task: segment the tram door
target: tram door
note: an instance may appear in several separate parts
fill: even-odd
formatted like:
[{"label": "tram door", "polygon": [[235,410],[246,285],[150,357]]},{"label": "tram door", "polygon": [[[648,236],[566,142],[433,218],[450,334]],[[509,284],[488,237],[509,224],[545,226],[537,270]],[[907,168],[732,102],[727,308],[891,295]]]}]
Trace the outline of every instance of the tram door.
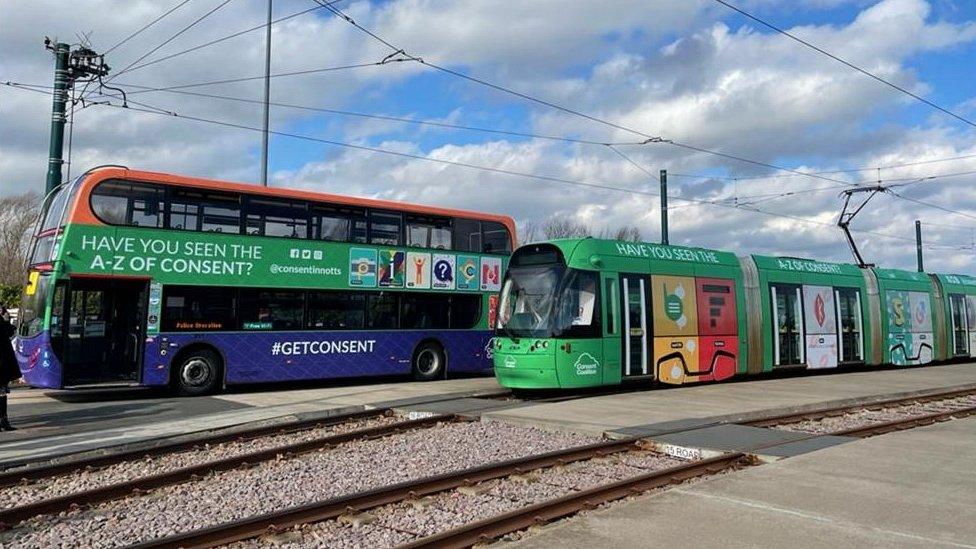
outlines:
[{"label": "tram door", "polygon": [[145,316],[148,284],[144,281],[112,279],[71,279],[63,305],[63,322],[62,337],[64,385],[69,386],[96,384],[125,384],[139,381],[143,344],[145,340]]},{"label": "tram door", "polygon": [[648,341],[650,336],[649,311],[650,290],[648,286],[648,277],[639,275],[625,275],[620,276],[622,324],[622,377],[644,376],[651,373],[648,368],[649,360]]}]

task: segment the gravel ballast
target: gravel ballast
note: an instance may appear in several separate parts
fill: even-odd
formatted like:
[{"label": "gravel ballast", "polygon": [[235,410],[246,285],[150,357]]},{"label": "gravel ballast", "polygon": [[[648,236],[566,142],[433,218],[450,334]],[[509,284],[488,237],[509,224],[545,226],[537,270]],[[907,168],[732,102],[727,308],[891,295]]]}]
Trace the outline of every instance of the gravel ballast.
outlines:
[{"label": "gravel ballast", "polygon": [[48,547],[65,545],[99,548],[130,544],[241,519],[251,516],[438,474],[598,442],[596,438],[577,434],[548,432],[533,428],[500,423],[461,422],[447,423],[372,440],[351,442],[330,449],[216,474],[200,481],[161,488],[146,496],[104,503],[89,510],[77,510],[53,516],[35,517],[0,535],[0,547]]},{"label": "gravel ballast", "polygon": [[959,397],[929,402],[915,403],[904,405],[886,407],[874,410],[861,410],[834,416],[776,425],[776,429],[813,434],[827,434],[844,430],[866,427],[882,423],[976,406],[976,395],[967,395]]}]

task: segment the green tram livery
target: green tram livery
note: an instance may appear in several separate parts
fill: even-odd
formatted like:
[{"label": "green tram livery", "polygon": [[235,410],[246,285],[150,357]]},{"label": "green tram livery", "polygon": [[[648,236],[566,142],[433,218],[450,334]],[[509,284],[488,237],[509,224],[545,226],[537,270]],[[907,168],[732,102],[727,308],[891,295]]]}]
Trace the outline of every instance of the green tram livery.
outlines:
[{"label": "green tram livery", "polygon": [[915,365],[976,355],[976,277],[934,274],[831,263],[789,257],[745,256],[715,250],[585,238],[560,240],[523,246],[513,254],[502,288],[494,348],[495,373],[501,385],[511,388],[569,388],[617,384],[632,379],[649,379],[671,384],[705,382],[784,369],[826,369],[858,365]]}]

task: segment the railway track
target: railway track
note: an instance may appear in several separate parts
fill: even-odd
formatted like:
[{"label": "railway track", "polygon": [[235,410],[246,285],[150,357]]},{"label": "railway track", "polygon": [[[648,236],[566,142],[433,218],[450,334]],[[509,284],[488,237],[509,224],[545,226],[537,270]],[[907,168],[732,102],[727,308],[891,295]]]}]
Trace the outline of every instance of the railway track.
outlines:
[{"label": "railway track", "polygon": [[[409,430],[418,429],[449,421],[459,421],[454,415],[435,415],[417,419],[401,421],[328,435],[230,456],[120,482],[0,510],[0,529],[10,527],[22,521],[38,515],[56,513],[79,507],[88,506],[132,495],[140,495],[153,489],[194,480],[219,472],[310,452],[353,441],[389,436]],[[359,413],[343,416],[347,422],[383,416],[383,413]],[[325,427],[341,425],[344,421],[334,421],[323,426]],[[110,464],[122,463],[117,456],[111,456]],[[71,472],[77,472],[78,468],[72,468]],[[61,467],[51,467],[55,471]]]},{"label": "railway track", "polygon": [[839,416],[855,411],[866,410],[873,410],[916,403],[922,404],[946,399],[976,395],[976,388],[955,389],[918,396],[902,397],[878,400],[867,403],[858,403],[834,406],[799,412],[791,412],[767,416],[758,419],[736,422],[740,424],[759,427],[767,427],[809,420],[818,420],[826,417]]},{"label": "railway track", "polygon": [[[455,489],[545,470],[557,470],[561,467],[644,450],[637,439],[623,439],[569,448],[416,479],[325,499],[203,528],[141,542],[131,547],[212,547],[259,538],[270,533],[286,533],[367,511],[449,492]],[[541,522],[546,522],[574,514],[578,511],[628,496],[751,463],[749,456],[737,453],[675,466],[589,487],[477,520],[427,536],[415,536],[407,542],[407,547],[460,547],[496,538]],[[217,472],[356,440],[385,436],[457,419],[453,416],[442,415],[381,425],[209,462],[195,466],[40,502],[0,512],[0,520],[9,525],[37,515],[66,511],[76,505],[91,505],[190,480]],[[781,414],[747,422],[756,426],[776,426],[793,422],[842,416],[853,412],[922,403],[935,403],[946,399],[976,397],[976,389],[966,389],[915,397],[888,399],[860,405],[841,406],[791,414]],[[826,433],[834,435],[866,437],[976,414],[976,405],[972,405]],[[383,411],[377,411],[358,419],[381,417]]]}]

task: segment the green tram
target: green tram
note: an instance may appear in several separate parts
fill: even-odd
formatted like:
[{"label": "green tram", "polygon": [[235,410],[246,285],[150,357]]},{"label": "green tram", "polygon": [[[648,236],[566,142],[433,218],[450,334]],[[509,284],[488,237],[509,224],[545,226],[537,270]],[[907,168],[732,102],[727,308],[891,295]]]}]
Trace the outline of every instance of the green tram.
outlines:
[{"label": "green tram", "polygon": [[789,257],[745,256],[715,250],[585,238],[560,240],[523,246],[512,255],[502,288],[494,347],[494,371],[501,385],[511,388],[570,388],[617,384],[632,379],[656,380],[668,384],[705,382],[784,369],[822,369],[866,365],[914,365],[976,356],[976,277],[934,274],[831,263]]}]

